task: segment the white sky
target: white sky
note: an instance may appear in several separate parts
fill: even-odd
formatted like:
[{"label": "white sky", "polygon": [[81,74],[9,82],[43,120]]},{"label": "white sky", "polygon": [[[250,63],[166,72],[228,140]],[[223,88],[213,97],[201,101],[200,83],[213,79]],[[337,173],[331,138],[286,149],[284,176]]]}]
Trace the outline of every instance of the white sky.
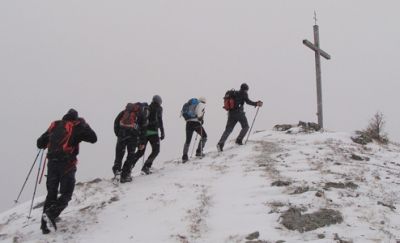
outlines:
[{"label": "white sky", "polygon": [[[278,123],[296,123],[300,120],[316,121],[316,104],[314,58],[313,52],[302,44],[303,39],[313,40],[313,11],[317,10],[321,47],[333,57],[328,61],[322,59],[322,80],[324,111],[324,125],[328,130],[349,131],[365,128],[370,118],[379,110],[384,113],[387,123],[386,130],[391,138],[399,142],[400,132],[396,126],[400,121],[396,101],[400,84],[398,67],[400,35],[398,10],[400,3],[396,1],[235,1],[97,1],[20,1],[2,0],[0,4],[0,94],[1,126],[0,151],[2,167],[0,174],[1,191],[0,210],[11,206],[36,155],[35,141],[45,130],[52,120],[59,119],[70,107],[74,107],[91,125],[100,138],[96,145],[82,145],[77,180],[84,180],[95,177],[110,177],[116,139],[112,128],[114,119],[128,101],[150,101],[154,94],[162,95],[163,100],[166,137],[161,146],[161,153],[154,163],[181,156],[184,139],[184,120],[178,117],[182,104],[192,96],[204,96],[208,98],[205,128],[209,135],[207,146],[215,146],[225,126],[227,116],[222,108],[222,97],[227,89],[238,88],[244,80],[250,87],[249,94],[251,99],[265,101],[255,126],[255,130],[268,129]],[[250,124],[256,110],[246,106]],[[33,192],[29,186],[21,199],[28,200]],[[39,194],[45,193],[45,186],[41,184]],[[237,135],[237,127],[230,139]]]}]

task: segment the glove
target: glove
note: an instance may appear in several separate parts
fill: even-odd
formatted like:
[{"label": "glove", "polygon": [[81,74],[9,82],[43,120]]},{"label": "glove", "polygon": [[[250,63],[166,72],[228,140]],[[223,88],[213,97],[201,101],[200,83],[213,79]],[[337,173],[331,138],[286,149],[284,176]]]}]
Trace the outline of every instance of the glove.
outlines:
[{"label": "glove", "polygon": [[160,140],[163,140],[165,137],[164,131],[163,133],[162,131],[160,138]]},{"label": "glove", "polygon": [[262,107],[263,106],[263,102],[261,101],[257,101],[257,105],[258,107]]},{"label": "glove", "polygon": [[142,150],[146,147],[145,146],[144,144],[141,144],[138,146],[138,150]]}]

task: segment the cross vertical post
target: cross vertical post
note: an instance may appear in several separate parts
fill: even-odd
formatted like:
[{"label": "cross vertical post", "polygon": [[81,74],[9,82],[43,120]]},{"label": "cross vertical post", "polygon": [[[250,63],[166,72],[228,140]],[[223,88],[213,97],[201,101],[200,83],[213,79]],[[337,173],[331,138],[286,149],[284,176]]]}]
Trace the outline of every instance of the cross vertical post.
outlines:
[{"label": "cross vertical post", "polygon": [[314,17],[315,21],[315,25],[313,26],[314,34],[314,44],[307,40],[303,40],[303,44],[310,48],[311,49],[315,52],[315,60],[316,76],[317,98],[317,109],[318,123],[321,128],[323,128],[323,114],[322,95],[322,91],[321,70],[321,63],[320,56],[321,56],[328,60],[331,58],[329,54],[320,49],[319,36],[319,28],[317,24],[316,23],[316,16]]}]

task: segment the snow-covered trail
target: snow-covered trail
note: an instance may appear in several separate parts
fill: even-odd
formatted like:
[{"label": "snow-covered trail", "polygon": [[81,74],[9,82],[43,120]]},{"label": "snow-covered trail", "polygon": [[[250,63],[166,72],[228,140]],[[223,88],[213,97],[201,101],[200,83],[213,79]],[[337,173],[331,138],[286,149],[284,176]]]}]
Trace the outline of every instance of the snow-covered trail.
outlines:
[{"label": "snow-covered trail", "polygon": [[[134,242],[230,242],[234,239],[240,240],[248,234],[260,229],[254,228],[252,224],[264,225],[268,223],[267,210],[265,203],[270,182],[265,179],[263,169],[257,166],[257,153],[254,149],[254,143],[245,148],[228,148],[224,153],[210,152],[202,159],[192,159],[185,164],[181,164],[177,161],[168,161],[152,175],[135,177],[133,183],[123,184],[118,188],[125,199],[113,204],[118,210],[105,210],[99,214],[98,220],[102,222],[100,226],[95,228],[96,235],[89,231],[81,236],[88,242],[111,241],[117,239],[122,242],[130,240]],[[254,184],[261,185],[255,188]],[[264,198],[259,195],[264,194]]]},{"label": "snow-covered trail", "polygon": [[[135,168],[133,182],[114,186],[110,179],[97,179],[84,183],[78,183],[72,200],[68,208],[62,213],[58,231],[43,236],[39,229],[41,208],[34,209],[31,220],[25,218],[30,206],[28,202],[0,215],[0,241],[5,242],[208,242],[247,242],[246,237],[253,232],[259,232],[258,242],[337,242],[344,240],[355,242],[396,242],[400,237],[400,221],[398,205],[400,198],[400,147],[393,145],[382,146],[375,144],[364,146],[353,143],[349,134],[335,133],[288,134],[270,131],[255,134],[246,146],[228,145],[224,152],[219,153],[212,149],[201,159],[193,158],[184,165],[177,160],[155,163],[156,172],[147,176],[139,175],[140,160]],[[304,232],[290,230],[281,224],[282,213],[293,207],[301,209],[303,213],[312,213],[320,209],[331,209],[342,213],[343,222]],[[352,159],[353,155],[361,156],[362,161]],[[37,197],[36,202],[44,201]]]}]

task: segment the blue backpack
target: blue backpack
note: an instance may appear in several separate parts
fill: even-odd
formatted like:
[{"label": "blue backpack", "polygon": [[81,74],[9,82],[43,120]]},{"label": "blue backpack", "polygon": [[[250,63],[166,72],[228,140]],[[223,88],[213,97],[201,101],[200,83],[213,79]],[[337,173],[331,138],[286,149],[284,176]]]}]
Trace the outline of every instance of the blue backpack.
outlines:
[{"label": "blue backpack", "polygon": [[197,118],[196,111],[195,113],[196,108],[199,103],[199,101],[197,98],[193,98],[191,99],[183,105],[181,112],[181,114],[184,118],[186,121],[190,119]]}]

